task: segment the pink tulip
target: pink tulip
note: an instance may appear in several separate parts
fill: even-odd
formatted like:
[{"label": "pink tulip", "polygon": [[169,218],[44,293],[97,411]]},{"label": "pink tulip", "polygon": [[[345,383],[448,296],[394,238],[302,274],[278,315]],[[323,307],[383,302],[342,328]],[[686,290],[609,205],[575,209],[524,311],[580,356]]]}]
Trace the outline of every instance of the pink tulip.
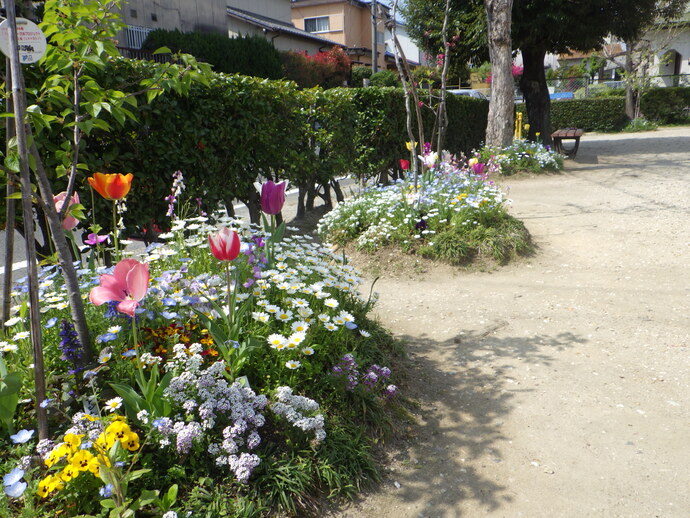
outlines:
[{"label": "pink tulip", "polygon": [[108,240],[108,236],[106,235],[102,235],[102,236],[95,233],[89,233],[87,239],[84,240],[84,243],[92,246],[100,244]]},{"label": "pink tulip", "polygon": [[285,201],[285,192],[286,184],[284,181],[277,184],[271,181],[268,181],[262,185],[261,194],[261,207],[263,212],[270,215],[278,214],[281,211]]},{"label": "pink tulip", "polygon": [[[71,230],[75,228],[79,222],[79,220],[67,212],[64,219],[61,224],[64,230]],[[67,193],[64,191],[54,196],[54,202],[55,208],[58,213],[61,211],[65,201]],[[68,207],[81,202],[77,193],[75,192],[72,196],[69,201]]]},{"label": "pink tulip", "polygon": [[123,259],[116,265],[112,274],[105,274],[100,276],[100,286],[92,288],[89,298],[94,305],[99,306],[106,302],[119,302],[116,310],[133,317],[136,309],[148,290],[149,278],[149,270],[148,265],[133,259]]},{"label": "pink tulip", "polygon": [[208,238],[212,253],[218,260],[225,261],[231,261],[238,257],[240,250],[240,239],[236,232],[231,230],[223,226],[217,234],[211,234]]},{"label": "pink tulip", "polygon": [[482,175],[484,171],[485,167],[485,163],[478,162],[471,165],[473,170],[476,175]]}]

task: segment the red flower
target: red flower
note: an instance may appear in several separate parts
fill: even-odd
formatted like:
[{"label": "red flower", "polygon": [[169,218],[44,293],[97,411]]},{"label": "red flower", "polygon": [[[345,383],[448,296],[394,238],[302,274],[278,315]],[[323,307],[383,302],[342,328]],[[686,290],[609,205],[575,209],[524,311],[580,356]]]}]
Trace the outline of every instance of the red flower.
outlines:
[{"label": "red flower", "polygon": [[231,261],[238,257],[240,250],[240,239],[236,232],[224,226],[217,234],[211,234],[208,238],[212,253],[218,260],[225,261]]},{"label": "red flower", "polygon": [[401,169],[405,171],[409,170],[410,166],[410,161],[405,159],[400,159],[399,161]]}]

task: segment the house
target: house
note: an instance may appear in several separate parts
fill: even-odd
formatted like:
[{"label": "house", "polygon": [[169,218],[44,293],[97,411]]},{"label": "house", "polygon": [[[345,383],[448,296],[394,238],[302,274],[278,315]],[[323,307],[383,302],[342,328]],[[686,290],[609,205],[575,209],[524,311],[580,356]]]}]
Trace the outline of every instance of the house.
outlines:
[{"label": "house", "polygon": [[121,10],[125,28],[120,36],[121,46],[131,49],[140,49],[150,30],[158,29],[223,33],[231,37],[242,35],[260,35],[271,41],[278,50],[305,51],[311,53],[330,48],[337,43],[322,36],[294,27],[291,18],[291,0],[124,0]]},{"label": "house", "polygon": [[[298,28],[328,38],[344,46],[353,64],[372,66],[373,19],[372,14],[372,0],[292,0],[292,22]],[[395,69],[395,60],[391,33],[388,27],[392,19],[391,6],[385,1],[375,0],[376,9],[376,61],[378,69]],[[407,59],[413,65],[420,64],[420,51],[407,34],[403,25],[398,19],[396,27],[396,32]]]},{"label": "house", "polygon": [[688,5],[684,14],[676,20],[655,25],[645,36],[654,55],[652,70],[659,76],[656,82],[666,86],[690,86],[690,5]]}]

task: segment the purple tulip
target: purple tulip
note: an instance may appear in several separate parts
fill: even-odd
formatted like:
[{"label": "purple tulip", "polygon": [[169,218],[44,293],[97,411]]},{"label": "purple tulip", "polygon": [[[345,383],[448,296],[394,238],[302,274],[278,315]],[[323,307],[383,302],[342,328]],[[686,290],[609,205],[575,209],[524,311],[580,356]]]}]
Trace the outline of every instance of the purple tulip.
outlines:
[{"label": "purple tulip", "polygon": [[473,170],[476,175],[482,175],[484,171],[485,167],[485,163],[478,162],[472,165]]},{"label": "purple tulip", "polygon": [[277,184],[271,181],[268,181],[262,185],[261,194],[261,207],[263,212],[270,215],[278,214],[281,211],[285,201],[285,192],[286,184],[284,181]]}]

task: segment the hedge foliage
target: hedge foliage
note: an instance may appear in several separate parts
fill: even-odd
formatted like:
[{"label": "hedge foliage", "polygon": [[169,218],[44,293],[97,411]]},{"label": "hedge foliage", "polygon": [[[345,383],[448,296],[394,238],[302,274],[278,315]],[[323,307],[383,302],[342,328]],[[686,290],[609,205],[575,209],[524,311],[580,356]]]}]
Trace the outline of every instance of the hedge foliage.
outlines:
[{"label": "hedge foliage", "polygon": [[[407,157],[404,98],[401,88],[367,88],[301,89],[292,81],[277,81],[238,75],[214,74],[208,86],[196,85],[187,97],[170,94],[162,95],[150,104],[140,104],[134,109],[137,119],[120,128],[115,123],[111,132],[93,131],[79,157],[91,171],[135,173],[135,181],[128,200],[127,223],[130,231],[137,232],[133,225],[165,228],[168,221],[165,197],[170,193],[171,175],[181,169],[187,187],[184,196],[205,211],[224,206],[230,210],[235,199],[248,205],[254,217],[258,217],[258,193],[254,184],[264,178],[278,180],[287,179],[296,186],[322,185],[337,177],[349,174],[362,178],[370,178],[398,168],[398,159]],[[448,101],[450,125],[447,148],[455,153],[466,152],[479,147],[483,139],[488,109],[487,101],[452,96]],[[111,64],[100,83],[127,91],[136,89],[137,80],[150,74],[150,68],[165,65],[123,59]],[[41,148],[59,146],[68,135],[42,135]],[[109,221],[110,204],[96,198],[98,221]],[[424,122],[430,139],[433,113],[425,107]],[[90,191],[83,176],[77,190],[82,193]],[[89,196],[83,195],[81,201],[90,206]]]},{"label": "hedge foliage", "polygon": [[[598,97],[594,98],[555,101],[551,101],[551,121],[553,130],[564,128],[575,127],[588,131],[601,131],[606,132],[622,130],[628,122],[625,113],[625,97]],[[690,87],[667,87],[651,89],[644,93],[641,100],[641,111],[646,118],[663,124],[673,124],[690,122]],[[516,110],[526,115],[526,104],[517,104]]]},{"label": "hedge foliage", "polygon": [[143,50],[154,51],[159,48],[166,47],[173,52],[181,52],[191,54],[199,60],[212,64],[215,72],[230,73],[236,73],[272,79],[278,79],[283,77],[280,54],[269,41],[262,37],[254,35],[241,36],[230,38],[223,34],[217,33],[190,32],[184,33],[178,30],[157,29],[150,32],[142,46]]},{"label": "hedge foliage", "polygon": [[[623,97],[617,98],[599,98],[552,101],[550,105],[551,115],[551,123],[554,130],[574,127],[589,131],[601,131],[605,132],[620,131],[628,121],[625,115],[625,101]],[[516,105],[516,110],[526,115],[526,108],[525,103]]]},{"label": "hedge foliage", "polygon": [[641,110],[647,119],[671,124],[680,123],[686,123],[690,122],[690,87],[665,87],[651,90],[645,93],[641,100]]}]

